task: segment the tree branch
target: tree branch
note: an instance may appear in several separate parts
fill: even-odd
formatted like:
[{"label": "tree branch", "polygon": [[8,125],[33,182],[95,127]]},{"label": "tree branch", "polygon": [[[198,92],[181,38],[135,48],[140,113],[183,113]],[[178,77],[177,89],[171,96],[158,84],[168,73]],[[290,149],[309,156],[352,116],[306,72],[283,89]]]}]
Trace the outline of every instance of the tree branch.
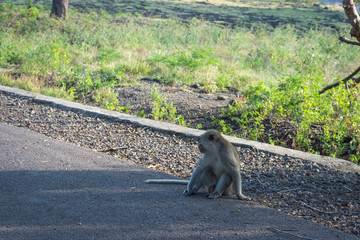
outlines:
[{"label": "tree branch", "polygon": [[360,42],[356,42],[349,39],[343,36],[341,36],[340,35],[339,40],[348,44],[359,46],[360,46]]},{"label": "tree branch", "polygon": [[[356,38],[358,42],[353,41],[343,36],[339,37],[339,40],[348,44],[359,46],[360,46],[360,18],[353,0],[343,0],[343,7],[346,15],[350,21],[352,28],[350,32],[350,35]],[[319,90],[319,94],[321,94],[332,88],[339,86],[341,82],[344,82],[347,89],[348,87],[348,80],[353,79],[354,83],[348,88],[356,87],[359,82],[360,84],[360,77],[358,78],[353,78],[356,74],[360,72],[360,68],[359,66],[356,70],[345,78],[340,81],[333,84],[327,86],[320,91]]]},{"label": "tree branch", "polygon": [[[360,72],[360,67],[358,67],[355,71],[345,78],[340,81],[333,84],[327,86],[320,91],[319,90],[319,94],[321,94],[328,90],[338,86],[342,82],[346,82],[351,79],[358,73]],[[355,80],[355,83],[359,83],[360,82],[359,78]]]}]

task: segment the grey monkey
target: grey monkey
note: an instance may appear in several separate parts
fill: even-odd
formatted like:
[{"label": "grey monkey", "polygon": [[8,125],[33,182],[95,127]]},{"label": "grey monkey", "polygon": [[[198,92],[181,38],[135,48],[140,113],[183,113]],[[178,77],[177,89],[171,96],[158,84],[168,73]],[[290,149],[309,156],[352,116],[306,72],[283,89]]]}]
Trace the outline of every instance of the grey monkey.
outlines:
[{"label": "grey monkey", "polygon": [[231,195],[232,192],[235,192],[236,197],[241,200],[250,200],[250,198],[242,194],[242,186],[240,170],[240,158],[236,150],[231,143],[224,138],[217,130],[209,130],[200,137],[199,149],[202,155],[199,163],[193,172],[189,181],[187,180],[163,179],[149,179],[144,182],[151,183],[162,183],[166,184],[170,183],[175,184],[187,184],[187,188],[183,192],[184,196],[189,196],[198,192],[203,187],[207,188],[209,193],[207,197],[211,199],[217,198],[223,195]]},{"label": "grey monkey", "polygon": [[186,188],[183,194],[187,196],[197,193],[200,188],[206,183],[207,184],[215,179],[217,182],[209,187],[209,193],[207,197],[210,199],[214,199],[224,195],[230,195],[233,191],[239,200],[250,200],[250,198],[242,194],[242,184],[240,170],[240,158],[234,146],[228,141],[216,130],[209,130],[200,137],[199,149],[202,154],[199,164],[194,171]]}]

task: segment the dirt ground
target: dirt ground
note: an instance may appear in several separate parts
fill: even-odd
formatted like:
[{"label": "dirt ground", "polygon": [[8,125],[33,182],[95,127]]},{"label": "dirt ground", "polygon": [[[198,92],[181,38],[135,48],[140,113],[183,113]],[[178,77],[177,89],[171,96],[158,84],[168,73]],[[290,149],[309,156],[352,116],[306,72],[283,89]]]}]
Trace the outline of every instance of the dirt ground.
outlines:
[{"label": "dirt ground", "polygon": [[[177,111],[177,115],[182,115],[185,119],[186,124],[194,128],[200,123],[204,129],[212,128],[211,119],[214,117],[220,117],[219,110],[227,107],[230,102],[240,94],[236,91],[231,89],[227,92],[211,94],[204,92],[202,88],[197,85],[185,87],[176,87],[169,85],[159,83],[155,80],[147,78],[141,80],[141,86],[122,86],[115,89],[118,94],[119,106],[127,106],[128,110],[131,115],[136,115],[143,110],[149,119],[153,117],[151,112],[153,105],[149,96],[154,86],[156,87],[168,103],[173,103]],[[91,98],[87,98],[87,104],[98,106],[101,104],[91,101]]]}]

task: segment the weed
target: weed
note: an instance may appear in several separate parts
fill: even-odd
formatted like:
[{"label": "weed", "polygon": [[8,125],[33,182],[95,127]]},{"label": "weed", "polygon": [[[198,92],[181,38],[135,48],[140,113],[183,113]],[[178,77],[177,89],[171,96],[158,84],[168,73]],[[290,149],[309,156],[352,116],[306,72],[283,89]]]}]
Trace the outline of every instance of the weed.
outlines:
[{"label": "weed", "polygon": [[175,123],[178,125],[182,126],[186,126],[186,124],[184,116],[180,115],[177,115]]},{"label": "weed", "polygon": [[137,115],[138,116],[142,118],[146,118],[147,116],[147,114],[143,111],[145,110],[142,110],[138,112]]},{"label": "weed", "polygon": [[228,134],[232,132],[233,131],[231,127],[231,124],[227,123],[223,120],[222,119],[212,118],[212,123],[216,129],[225,134]]},{"label": "weed", "polygon": [[102,107],[112,111],[117,110],[123,111],[126,109],[122,108],[119,108],[118,105],[119,103],[118,98],[118,94],[109,88],[102,88],[94,91],[93,100],[100,104],[101,106]]},{"label": "weed", "polygon": [[185,125],[185,120],[183,116],[181,115],[175,115],[177,114],[176,107],[172,105],[174,104],[172,103],[168,103],[166,99],[162,97],[158,89],[154,86],[153,87],[149,96],[152,101],[153,106],[152,109],[152,116],[154,120],[165,121],[172,123],[176,123],[180,125]]}]

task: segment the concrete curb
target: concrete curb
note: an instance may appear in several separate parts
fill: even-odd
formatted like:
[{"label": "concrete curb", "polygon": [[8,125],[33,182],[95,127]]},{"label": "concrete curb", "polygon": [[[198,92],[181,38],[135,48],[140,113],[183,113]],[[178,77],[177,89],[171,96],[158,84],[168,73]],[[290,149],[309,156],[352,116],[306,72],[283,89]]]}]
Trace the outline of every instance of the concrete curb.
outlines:
[{"label": "concrete curb", "polygon": [[[191,137],[198,137],[206,131],[204,131],[180,126],[173,124],[151,120],[117,112],[107,110],[65,100],[38,94],[15,88],[0,85],[0,91],[7,93],[11,93],[19,96],[31,98],[35,101],[52,105],[60,108],[84,113],[88,113],[115,119],[119,121],[128,122],[137,125],[149,127],[157,130],[176,133]],[[257,142],[233,137],[225,136],[229,141],[236,146],[256,148],[258,150],[272,153],[280,155],[303,159],[343,171],[350,172],[356,172],[360,173],[360,166],[348,161],[341,159],[339,159],[302,152],[297,150],[289,149],[264,143]]]}]

